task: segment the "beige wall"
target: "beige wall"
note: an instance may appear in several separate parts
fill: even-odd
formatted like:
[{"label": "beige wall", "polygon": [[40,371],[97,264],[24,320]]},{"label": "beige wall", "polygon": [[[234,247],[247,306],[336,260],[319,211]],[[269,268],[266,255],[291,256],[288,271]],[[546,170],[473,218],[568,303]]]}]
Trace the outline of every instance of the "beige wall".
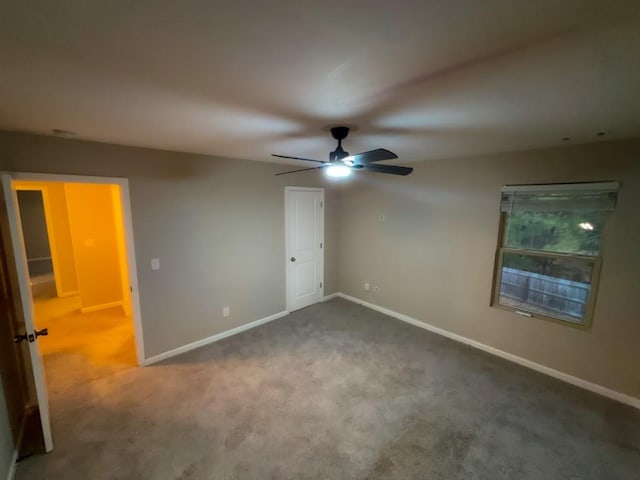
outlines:
[{"label": "beige wall", "polygon": [[[640,247],[640,142],[608,142],[582,146],[463,159],[418,163],[412,176],[400,178],[378,175],[360,175],[337,190],[314,175],[273,177],[283,167],[266,163],[233,160],[12,133],[0,132],[0,169],[22,171],[129,177],[146,352],[148,357],[285,309],[284,274],[284,185],[327,186],[325,293],[340,291],[418,318],[431,324],[584,379],[640,398],[640,354],[636,344],[640,334]],[[489,306],[499,217],[499,189],[503,184],[590,181],[620,180],[623,184],[616,213],[612,216],[606,238],[602,271],[593,327],[585,331],[533,318],[520,317]],[[380,293],[362,291],[365,280],[381,287]],[[159,257],[161,270],[150,271],[149,259]],[[231,316],[223,319],[220,312],[225,305],[231,306]]]},{"label": "beige wall", "polygon": [[47,221],[50,222],[48,232],[51,245],[51,254],[54,259],[54,267],[56,275],[56,286],[58,294],[62,296],[77,293],[78,289],[75,261],[70,228],[67,207],[64,184],[59,182],[46,182],[18,181],[13,184],[16,189],[45,189],[50,217]]},{"label": "beige wall", "polygon": [[[146,357],[151,356],[285,310],[284,187],[288,185],[311,186],[326,186],[321,176],[313,174],[274,176],[284,166],[266,163],[223,159],[205,156],[127,147],[6,132],[0,132],[0,170],[127,177],[129,179]],[[327,187],[325,221],[325,295],[337,291],[337,195]],[[160,258],[161,269],[153,272],[149,265],[152,258]],[[231,306],[231,316],[222,318],[222,306]]]},{"label": "beige wall", "polygon": [[121,269],[127,267],[121,263],[114,208],[112,185],[105,185],[74,183],[67,183],[64,185],[67,201],[67,205],[80,294],[81,308],[88,311],[105,306],[124,302]]},{"label": "beige wall", "polygon": [[[433,325],[564,372],[636,397],[640,397],[640,246],[640,142],[610,142],[542,151],[533,151],[463,159],[416,163],[414,173],[408,177],[361,176],[341,191],[339,287],[342,292],[408,315]],[[585,331],[534,318],[527,318],[489,306],[498,233],[500,187],[506,184],[595,181],[618,180],[623,183],[616,212],[612,216],[606,234],[600,283],[592,329]],[[362,291],[365,280],[380,287],[379,293]],[[379,214],[385,215],[385,221],[379,222]]]}]

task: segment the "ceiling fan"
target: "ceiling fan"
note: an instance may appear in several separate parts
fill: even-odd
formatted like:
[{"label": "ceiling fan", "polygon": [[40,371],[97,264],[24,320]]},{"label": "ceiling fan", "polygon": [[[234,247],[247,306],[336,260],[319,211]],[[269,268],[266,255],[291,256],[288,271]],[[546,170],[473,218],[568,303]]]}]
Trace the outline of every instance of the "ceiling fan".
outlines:
[{"label": "ceiling fan", "polygon": [[375,163],[380,161],[398,158],[396,154],[386,149],[377,149],[353,155],[351,155],[343,149],[341,143],[347,136],[350,128],[342,126],[331,128],[331,133],[334,139],[338,140],[338,146],[329,156],[329,161],[325,161],[296,157],[273,154],[275,157],[313,162],[321,164],[320,166],[300,169],[278,173],[274,175],[281,175],[311,170],[323,169],[326,168],[327,174],[331,176],[342,177],[347,176],[354,170],[365,170],[374,172],[406,176],[412,172],[414,168],[394,165],[383,165]]}]

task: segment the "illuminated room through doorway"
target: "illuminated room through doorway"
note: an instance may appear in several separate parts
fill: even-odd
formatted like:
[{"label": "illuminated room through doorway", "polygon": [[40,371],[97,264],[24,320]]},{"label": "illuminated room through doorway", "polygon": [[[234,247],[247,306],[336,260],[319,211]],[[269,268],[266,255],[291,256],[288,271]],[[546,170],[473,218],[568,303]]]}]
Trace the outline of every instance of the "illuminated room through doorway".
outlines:
[{"label": "illuminated room through doorway", "polygon": [[48,335],[40,340],[40,345],[52,407],[55,408],[57,395],[66,395],[74,387],[112,374],[117,371],[137,364],[135,338],[120,186],[113,184],[101,184],[14,180],[13,187],[16,191],[30,283],[35,324],[38,330],[47,329]]}]

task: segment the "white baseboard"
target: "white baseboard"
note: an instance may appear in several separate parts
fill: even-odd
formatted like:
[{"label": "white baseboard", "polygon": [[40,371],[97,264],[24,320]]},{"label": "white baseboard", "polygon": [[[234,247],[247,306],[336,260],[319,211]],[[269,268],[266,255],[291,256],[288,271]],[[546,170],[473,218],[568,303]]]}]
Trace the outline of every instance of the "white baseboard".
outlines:
[{"label": "white baseboard", "polygon": [[79,290],[74,290],[76,291],[68,291],[62,292],[62,291],[58,293],[58,297],[60,298],[64,298],[72,296],[76,296],[80,294]]},{"label": "white baseboard", "polygon": [[111,302],[103,304],[96,305],[88,307],[81,307],[80,311],[84,314],[86,313],[90,313],[101,310],[117,307],[123,307],[123,302],[121,301],[113,301],[115,302]]},{"label": "white baseboard", "polygon": [[19,451],[15,450],[14,451],[9,468],[7,475],[7,480],[13,480],[15,476],[17,466],[18,452]]},{"label": "white baseboard", "polygon": [[339,297],[361,305],[410,324],[478,349],[563,381],[636,408],[640,410],[640,399],[585,380],[501,350],[471,339],[434,326],[409,316],[371,303],[340,292],[333,297]]},{"label": "white baseboard", "polygon": [[220,333],[191,343],[148,358],[143,362],[143,366],[147,366],[161,361],[187,352],[237,334],[251,329],[275,320],[283,317],[289,314],[288,310],[277,313]]},{"label": "white baseboard", "polygon": [[335,292],[326,296],[324,296],[322,300],[323,302],[328,301],[334,298],[336,298],[340,296],[340,294],[339,292]]}]

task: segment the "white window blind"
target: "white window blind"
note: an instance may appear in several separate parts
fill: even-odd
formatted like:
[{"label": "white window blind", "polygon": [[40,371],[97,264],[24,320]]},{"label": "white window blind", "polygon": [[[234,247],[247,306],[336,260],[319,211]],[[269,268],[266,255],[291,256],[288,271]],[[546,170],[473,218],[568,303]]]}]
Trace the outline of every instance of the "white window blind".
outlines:
[{"label": "white window blind", "polygon": [[615,209],[619,187],[618,182],[601,182],[597,183],[564,184],[544,185],[518,185],[506,186],[502,188],[501,205],[501,212],[528,211],[575,211],[579,210],[602,211],[611,211]]}]

